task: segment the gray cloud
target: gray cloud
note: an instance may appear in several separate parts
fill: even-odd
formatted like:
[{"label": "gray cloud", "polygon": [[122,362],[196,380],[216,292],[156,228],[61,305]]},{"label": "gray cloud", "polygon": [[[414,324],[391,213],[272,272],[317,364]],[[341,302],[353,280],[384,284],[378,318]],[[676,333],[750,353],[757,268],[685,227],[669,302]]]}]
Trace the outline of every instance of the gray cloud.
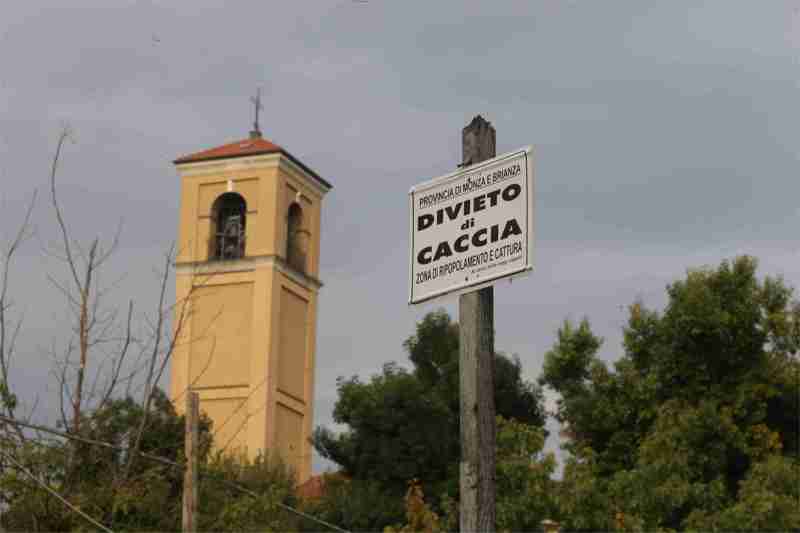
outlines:
[{"label": "gray cloud", "polygon": [[[321,302],[319,320],[316,421],[330,425],[337,376],[375,373],[386,360],[406,360],[401,343],[424,313],[442,305],[455,315],[455,300],[407,307],[407,191],[413,184],[453,170],[460,157],[460,128],[480,112],[497,126],[499,152],[535,144],[537,183],[537,269],[530,277],[497,285],[497,349],[519,354],[529,377],[534,378],[563,318],[588,316],[605,341],[603,358],[618,358],[624,307],[638,297],[656,307],[664,304],[664,286],[691,266],[714,263],[742,252],[759,256],[764,273],[783,274],[791,284],[800,285],[796,229],[800,223],[797,90],[798,14],[792,2],[734,3],[726,1],[653,3],[519,2],[385,2],[267,3],[263,4],[122,2],[18,3],[5,7],[0,27],[0,225],[6,236],[32,189],[46,187],[48,167],[60,123],[70,121],[78,142],[67,148],[61,178],[63,201],[79,235],[111,234],[119,218],[126,220],[122,247],[113,268],[126,278],[114,296],[121,302],[130,294],[152,302],[152,269],[176,234],[179,185],[170,161],[180,155],[245,136],[251,121],[248,99],[258,85],[265,90],[264,135],[281,144],[335,184],[324,208]],[[18,377],[32,395],[47,380],[45,346],[64,335],[64,304],[43,279],[46,271],[58,271],[59,264],[42,256],[39,244],[54,240],[54,221],[43,196],[35,214],[39,239],[26,247],[15,272],[14,294],[27,319]]]}]

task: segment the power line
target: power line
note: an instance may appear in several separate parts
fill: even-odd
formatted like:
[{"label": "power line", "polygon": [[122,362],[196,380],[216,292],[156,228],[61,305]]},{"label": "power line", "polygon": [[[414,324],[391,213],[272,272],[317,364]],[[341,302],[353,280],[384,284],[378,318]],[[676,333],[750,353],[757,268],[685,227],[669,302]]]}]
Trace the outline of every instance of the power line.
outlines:
[{"label": "power line", "polygon": [[[14,424],[31,429],[58,436],[67,439],[125,452],[133,452],[129,448],[102,441],[86,438],[56,430],[45,426],[23,422],[5,416],[0,414],[0,422]],[[281,502],[276,502],[277,506],[298,516],[324,526],[340,533],[350,533],[349,531],[323,520],[310,515]],[[216,476],[207,471],[201,471],[203,477],[222,483],[252,497],[258,498],[259,494],[237,483]],[[166,458],[140,451],[134,452],[142,457],[182,470],[186,469],[186,465]],[[72,506],[56,493],[57,498],[67,505]],[[106,531],[112,531],[103,527],[99,526]],[[81,513],[86,519],[92,519]],[[26,471],[29,476],[34,475]],[[35,477],[36,482],[41,482]]]},{"label": "power line", "polygon": [[[351,533],[348,531],[330,523],[298,510],[281,502],[276,502],[277,506],[282,508],[299,516],[305,518],[339,532],[340,533]],[[205,477],[216,480],[221,483],[227,485],[253,497],[258,498],[259,494],[247,488],[225,479],[216,477],[207,473],[204,473]]]},{"label": "power line", "polygon": [[[99,446],[120,451],[131,452],[130,448],[102,441],[91,439],[60,431],[44,426],[18,421],[0,414],[0,422],[19,425],[20,426],[50,434],[71,440]],[[169,466],[173,466],[183,468],[180,464],[165,458],[140,451],[136,451],[135,453],[143,457]]]}]

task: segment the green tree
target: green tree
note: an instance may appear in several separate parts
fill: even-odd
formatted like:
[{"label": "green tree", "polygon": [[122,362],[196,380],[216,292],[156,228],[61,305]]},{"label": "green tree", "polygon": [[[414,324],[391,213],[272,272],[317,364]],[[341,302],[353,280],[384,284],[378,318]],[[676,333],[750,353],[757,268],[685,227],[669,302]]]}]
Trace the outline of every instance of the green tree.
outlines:
[{"label": "green tree", "polygon": [[[745,523],[728,519],[741,509],[756,510],[753,476],[777,459],[798,456],[798,363],[796,357],[800,343],[800,305],[792,300],[792,289],[779,279],[756,277],[756,260],[742,256],[715,269],[693,270],[667,288],[668,304],[662,313],[646,309],[641,303],[633,303],[624,333],[624,355],[610,368],[596,357],[602,340],[593,335],[586,319],[578,327],[565,323],[552,350],[547,352],[541,381],[561,394],[556,417],[566,425],[572,457],[566,466],[561,501],[566,527],[574,529],[631,528],[679,528],[702,526],[746,528]],[[793,523],[790,515],[766,512],[748,523],[779,524]],[[575,504],[580,495],[587,496],[587,506]]]},{"label": "green tree", "polygon": [[[453,477],[459,458],[459,406],[458,383],[459,337],[458,328],[444,311],[429,313],[417,326],[416,334],[405,341],[404,346],[413,365],[413,370],[407,370],[394,363],[384,364],[383,371],[364,383],[358,376],[337,380],[338,397],[333,414],[335,422],[348,425],[348,430],[338,435],[324,428],[317,428],[313,436],[313,444],[320,454],[342,466],[346,474],[354,478],[379,480],[393,486],[402,495],[409,480],[418,479],[424,484],[440,481]],[[545,424],[541,393],[535,385],[522,379],[520,360],[496,354],[496,402],[498,415],[541,427]]]},{"label": "green tree", "polygon": [[552,453],[544,454],[545,431],[541,428],[498,417],[496,461],[496,526],[499,531],[538,531],[542,520],[557,516],[556,493],[556,482],[552,479],[556,468],[556,460]]},{"label": "green tree", "polygon": [[761,462],[754,464],[747,476],[740,484],[739,497],[735,503],[718,511],[701,509],[692,512],[687,519],[688,528],[695,530],[716,531],[732,531],[736,530],[757,531],[797,531],[800,527],[800,464],[797,459],[774,455]]},{"label": "green tree", "polygon": [[[329,474],[324,477],[324,492],[321,498],[304,502],[302,508],[312,515],[349,531],[380,531],[389,525],[400,522],[404,516],[404,509],[402,495],[380,481],[367,479],[349,479],[337,474]],[[308,521],[301,521],[300,526],[303,531],[316,533],[320,531],[319,525]]]},{"label": "green tree", "polygon": [[[388,495],[401,502],[409,480],[416,479],[425,487],[426,494],[438,496],[444,492],[456,497],[458,489],[458,468],[460,449],[459,412],[459,328],[443,310],[427,314],[417,325],[415,333],[403,343],[413,367],[409,371],[394,363],[385,364],[382,371],[366,382],[355,376],[337,381],[338,398],[333,415],[336,422],[347,425],[347,431],[336,434],[325,428],[316,428],[312,438],[313,445],[321,455],[339,464],[357,486],[359,480],[376,480]],[[498,415],[542,429],[545,419],[540,388],[523,378],[520,360],[496,353],[495,401]],[[382,527],[398,522],[394,516],[377,525]]]},{"label": "green tree", "polygon": [[[497,416],[496,469],[496,529],[500,531],[537,531],[545,518],[552,518],[557,511],[555,496],[556,483],[552,478],[556,465],[554,454],[543,454],[545,435],[543,429]],[[424,532],[432,533],[457,530],[459,524],[458,507],[456,501],[446,497],[441,506],[442,512],[441,516],[425,502],[422,487],[417,480],[411,480],[405,497],[406,511],[406,523],[384,529],[385,533]]]},{"label": "green tree", "polygon": [[[116,530],[173,530],[180,527],[180,498],[182,491],[182,471],[164,464],[141,458],[132,462],[128,471],[129,458],[123,451],[78,441],[48,440],[30,438],[24,446],[10,445],[5,451],[15,454],[33,472],[48,472],[47,484],[66,495],[71,502],[89,515]],[[86,522],[43,491],[41,487],[14,469],[8,469],[0,480],[0,493],[7,507],[0,520],[4,528],[12,530],[72,530],[86,528]],[[127,449],[144,413],[142,406],[131,398],[112,400],[96,411],[83,413],[81,438],[109,443]],[[170,402],[161,390],[157,389],[139,451],[177,462],[182,460],[184,433],[184,418],[177,416]],[[210,421],[204,417],[201,421],[201,460],[205,458],[210,445]]]},{"label": "green tree", "polygon": [[[341,465],[347,475],[360,479],[378,480],[396,489],[400,496],[407,481],[416,477],[425,483],[444,480],[457,457],[457,420],[453,420],[445,399],[435,394],[412,373],[393,363],[387,363],[382,373],[374,376],[366,384],[357,377],[338,381],[339,398],[334,409],[334,419],[349,426],[349,431],[339,435],[317,428],[313,438],[314,445],[323,456]],[[456,438],[451,437],[455,426]]]},{"label": "green tree", "polygon": [[[1,450],[4,454],[12,454],[28,471],[40,473],[42,481],[94,519],[116,531],[175,531],[181,529],[183,469],[143,457],[129,464],[125,449],[129,449],[131,439],[138,431],[144,410],[139,403],[130,398],[112,400],[96,411],[83,413],[81,438],[108,443],[120,447],[115,449],[85,442],[52,440],[31,437],[22,444],[3,441]],[[212,452],[211,420],[201,414],[199,459],[200,467],[198,527],[200,531],[291,531],[300,528],[299,518],[287,512],[280,504],[297,505],[294,490],[296,482],[289,468],[279,461],[258,457],[254,461]],[[5,464],[0,477],[0,499],[4,507],[0,522],[3,530],[24,531],[86,531],[89,523],[46,492],[20,469]],[[156,390],[140,445],[140,451],[180,464],[185,460],[183,454],[185,420],[175,413],[172,404],[161,390]],[[68,476],[68,472],[78,472],[78,476]]]},{"label": "green tree", "polygon": [[[285,505],[296,507],[298,503],[295,493],[296,480],[292,471],[278,456],[258,455],[253,461],[243,456],[214,453],[203,467],[198,493],[199,512],[198,517],[198,530],[211,532],[224,531],[285,532],[298,530],[302,519],[286,510]],[[313,524],[316,531],[320,530],[319,525]],[[251,494],[244,493],[241,488],[247,489]]]},{"label": "green tree", "polygon": [[[446,311],[440,310],[427,314],[416,326],[415,334],[407,339],[403,344],[413,365],[414,374],[423,384],[445,400],[451,412],[459,413],[459,348],[460,340],[458,324],[452,322]],[[541,392],[535,383],[523,379],[521,363],[517,356],[510,357],[498,352],[495,356],[495,401],[497,414],[501,416],[535,426],[544,427],[546,414],[543,409]]]}]

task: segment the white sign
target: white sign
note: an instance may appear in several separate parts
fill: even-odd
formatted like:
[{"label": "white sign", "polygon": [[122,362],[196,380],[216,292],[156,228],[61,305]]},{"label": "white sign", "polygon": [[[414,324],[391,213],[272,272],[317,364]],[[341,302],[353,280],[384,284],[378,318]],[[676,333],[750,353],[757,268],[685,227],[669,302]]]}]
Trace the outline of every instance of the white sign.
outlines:
[{"label": "white sign", "polygon": [[532,163],[532,148],[528,147],[468,167],[459,171],[413,187],[410,192],[410,245],[411,257],[409,303],[417,303],[450,293],[478,289],[500,279],[532,269],[533,235],[533,209],[534,187]]}]

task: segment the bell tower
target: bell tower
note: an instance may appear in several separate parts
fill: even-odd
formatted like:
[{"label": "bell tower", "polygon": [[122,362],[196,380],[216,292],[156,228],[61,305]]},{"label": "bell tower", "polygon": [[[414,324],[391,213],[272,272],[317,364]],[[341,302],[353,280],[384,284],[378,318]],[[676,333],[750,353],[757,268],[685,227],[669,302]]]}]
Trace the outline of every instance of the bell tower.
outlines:
[{"label": "bell tower", "polygon": [[[174,160],[181,182],[176,288],[176,330],[178,341],[171,360],[171,398],[182,398],[189,387],[200,394],[200,409],[212,418],[215,448],[254,456],[260,452],[277,453],[295,469],[300,483],[309,477],[311,470],[311,448],[309,440],[312,428],[316,327],[319,269],[321,204],[331,185],[283,148],[263,138],[256,122],[250,137]],[[182,410],[184,402],[178,401],[176,407]]]}]

